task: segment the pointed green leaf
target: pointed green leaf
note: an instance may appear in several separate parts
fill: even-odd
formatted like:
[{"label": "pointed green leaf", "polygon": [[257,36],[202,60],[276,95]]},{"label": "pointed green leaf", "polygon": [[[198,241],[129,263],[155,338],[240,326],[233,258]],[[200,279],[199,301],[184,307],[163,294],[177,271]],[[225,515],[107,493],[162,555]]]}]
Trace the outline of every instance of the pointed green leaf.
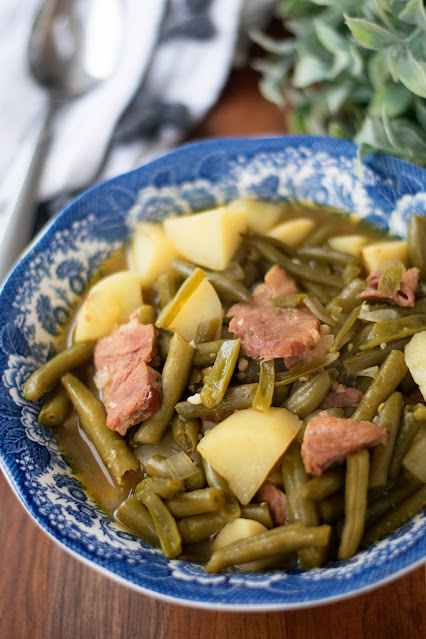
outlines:
[{"label": "pointed green leaf", "polygon": [[426,77],[425,68],[413,56],[410,51],[404,49],[398,60],[397,67],[400,81],[411,91],[417,95],[426,98]]},{"label": "pointed green leaf", "polygon": [[349,47],[349,42],[321,19],[315,19],[314,21],[315,31],[318,39],[324,48],[332,54],[336,54],[344,51],[348,51]]},{"label": "pointed green leaf", "polygon": [[415,108],[417,119],[421,127],[426,131],[426,104],[424,101],[419,98],[415,98]]},{"label": "pointed green leaf", "polygon": [[345,15],[345,20],[355,39],[360,45],[368,49],[379,50],[396,44],[400,41],[397,36],[391,32],[376,24],[363,19],[351,18]]},{"label": "pointed green leaf", "polygon": [[249,36],[251,40],[260,46],[266,51],[279,56],[284,55],[290,55],[296,51],[296,44],[295,40],[290,38],[281,40],[270,37],[257,30],[254,30],[249,32]]},{"label": "pointed green leaf", "polygon": [[379,51],[369,55],[367,59],[367,70],[369,79],[373,87],[377,89],[385,84],[389,76],[387,56],[385,52]]},{"label": "pointed green leaf", "polygon": [[321,59],[302,54],[295,67],[293,79],[293,86],[297,88],[305,88],[315,83],[327,79],[329,72],[329,67]]},{"label": "pointed green leaf", "polygon": [[423,0],[409,0],[406,5],[403,9],[398,15],[399,19],[409,24],[421,27],[422,29],[426,29],[426,14],[423,2]]},{"label": "pointed green leaf", "polygon": [[369,106],[369,115],[376,117],[381,117],[384,108],[386,115],[392,118],[400,115],[405,112],[412,101],[412,93],[403,85],[399,83],[394,85],[393,83],[382,86],[375,94]]}]

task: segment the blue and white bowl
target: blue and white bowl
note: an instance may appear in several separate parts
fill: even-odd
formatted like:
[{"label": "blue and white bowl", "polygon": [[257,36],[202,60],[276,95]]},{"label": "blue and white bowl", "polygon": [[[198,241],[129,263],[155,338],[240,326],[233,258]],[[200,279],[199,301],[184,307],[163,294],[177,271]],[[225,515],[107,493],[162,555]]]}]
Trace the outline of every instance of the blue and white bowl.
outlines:
[{"label": "blue and white bowl", "polygon": [[159,220],[172,212],[183,213],[220,204],[240,196],[250,195],[266,199],[290,199],[325,204],[350,212],[404,236],[408,219],[413,213],[426,215],[426,171],[383,155],[373,155],[360,168],[353,143],[324,138],[288,136],[265,139],[243,139],[208,141],[185,146],[143,167],[91,189],[62,212],[38,238],[11,273],[0,293],[0,458],[3,471],[28,512],[51,537],[82,560],[135,589],[175,603],[226,610],[281,610],[332,602],[385,583],[420,564],[426,556],[426,512],[421,513],[395,533],[351,559],[304,572],[267,572],[259,574],[205,574],[201,565],[166,558],[159,551],[123,532],[114,522],[101,513],[76,480],[61,455],[52,433],[37,422],[38,406],[24,400],[21,389],[26,378],[51,355],[54,338],[69,321],[88,280],[109,255],[128,239],[137,221],[142,219]]}]

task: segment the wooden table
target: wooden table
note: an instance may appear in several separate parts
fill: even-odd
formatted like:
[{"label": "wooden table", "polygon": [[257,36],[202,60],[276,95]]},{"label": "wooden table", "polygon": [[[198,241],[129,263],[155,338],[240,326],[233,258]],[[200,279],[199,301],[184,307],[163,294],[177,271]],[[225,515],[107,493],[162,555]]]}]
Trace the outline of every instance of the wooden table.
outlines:
[{"label": "wooden table", "polygon": [[[419,639],[426,635],[425,570],[420,568],[381,588],[344,602],[298,611],[250,614],[209,612],[163,603],[122,586],[76,560],[47,537],[29,517],[12,492],[4,477],[0,473],[0,502],[1,506],[0,529],[1,548],[0,579],[0,639],[170,639],[231,639],[318,639],[327,638],[364,639],[372,637],[379,639]],[[262,99],[257,90],[257,77],[252,71],[244,70],[233,74],[219,103],[206,120],[192,135],[197,138],[276,133],[286,132],[284,118],[276,108]]]}]

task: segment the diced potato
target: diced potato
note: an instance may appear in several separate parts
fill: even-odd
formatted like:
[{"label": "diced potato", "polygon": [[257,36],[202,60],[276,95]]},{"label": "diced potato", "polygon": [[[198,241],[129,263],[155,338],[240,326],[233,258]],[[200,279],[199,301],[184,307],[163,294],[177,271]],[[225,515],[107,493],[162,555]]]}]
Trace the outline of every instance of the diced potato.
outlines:
[{"label": "diced potato", "polygon": [[164,227],[169,239],[179,253],[185,258],[199,265],[215,270],[223,270],[229,265],[241,241],[240,233],[246,231],[247,221],[247,212],[239,207],[234,209],[224,206],[204,212],[188,216],[170,218],[164,221]]},{"label": "diced potato", "polygon": [[242,504],[248,504],[266,478],[275,463],[285,451],[300,428],[302,423],[297,416],[283,408],[273,407],[262,413],[251,408],[236,411],[208,432],[199,443],[198,450],[217,472],[228,481],[230,487]]},{"label": "diced potato", "polygon": [[148,287],[153,285],[159,275],[168,271],[177,252],[174,246],[170,241],[166,233],[162,224],[157,224],[146,222],[141,222],[137,226],[131,242],[130,248],[132,265],[135,271],[140,275],[141,283],[143,287]]},{"label": "diced potato", "polygon": [[[241,539],[245,539],[261,533],[268,529],[258,521],[242,518],[238,518],[231,521],[222,528],[215,538],[212,544],[212,553],[220,549]],[[253,572],[262,570],[270,565],[270,558],[266,558],[240,564],[241,569]]]},{"label": "diced potato", "polygon": [[404,351],[406,364],[414,380],[418,386],[424,398],[426,398],[426,331],[422,331],[412,336]]},{"label": "diced potato", "polygon": [[140,278],[138,274],[132,271],[121,271],[108,276],[101,280],[91,288],[87,297],[78,313],[73,338],[75,342],[90,340],[96,340],[111,333],[115,326],[127,322],[131,313],[143,303]]},{"label": "diced potato", "polygon": [[222,306],[219,298],[213,287],[207,279],[204,279],[184,304],[179,312],[168,325],[167,329],[173,332],[177,332],[189,342],[195,339],[198,325],[203,322],[215,319],[221,319],[218,323],[218,330],[220,330],[222,319]]},{"label": "diced potato", "polygon": [[403,467],[416,479],[424,483],[426,482],[426,426],[424,422],[420,428],[402,462]]},{"label": "diced potato", "polygon": [[401,264],[406,267],[408,265],[407,242],[402,240],[397,240],[395,241],[384,241],[368,245],[362,249],[362,255],[368,271],[370,273],[378,270],[382,271],[387,268]]},{"label": "diced potato", "polygon": [[328,241],[330,246],[335,250],[352,255],[356,257],[360,256],[364,247],[368,244],[370,240],[366,236],[358,234],[353,234],[351,235],[342,235],[338,236],[330,237]]},{"label": "diced potato", "polygon": [[289,246],[296,247],[301,245],[305,239],[312,231],[315,227],[314,219],[301,217],[296,219],[286,221],[270,229],[267,235],[275,238],[285,243]]},{"label": "diced potato", "polygon": [[273,225],[277,223],[281,216],[283,211],[283,202],[278,202],[257,200],[252,198],[246,197],[248,198],[242,198],[232,201],[228,206],[229,209],[241,209],[246,211],[247,215],[247,226],[252,230],[258,233],[264,233],[270,229]]}]

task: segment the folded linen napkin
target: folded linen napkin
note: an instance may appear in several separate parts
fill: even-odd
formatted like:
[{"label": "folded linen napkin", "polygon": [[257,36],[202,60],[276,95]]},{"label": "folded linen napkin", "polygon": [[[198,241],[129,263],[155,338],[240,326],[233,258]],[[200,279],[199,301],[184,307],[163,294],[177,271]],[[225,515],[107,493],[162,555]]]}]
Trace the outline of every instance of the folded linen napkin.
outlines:
[{"label": "folded linen napkin", "polygon": [[[98,181],[132,169],[175,145],[197,123],[201,120],[216,101],[232,67],[238,42],[240,61],[246,32],[251,27],[261,27],[270,16],[275,2],[270,0],[259,3],[255,0],[157,0],[150,2],[135,0],[121,0],[123,8],[123,44],[118,68],[111,77],[83,96],[62,107],[54,122],[53,137],[39,185],[38,201],[45,201],[75,193]],[[12,0],[2,0],[0,7],[0,134],[3,143],[0,147],[0,253],[11,253],[10,263],[28,240],[24,235],[15,245],[4,247],[5,230],[14,224],[11,213],[35,140],[39,134],[47,108],[47,94],[29,75],[26,58],[26,45],[33,20],[42,0],[26,0],[25,6]]]}]

